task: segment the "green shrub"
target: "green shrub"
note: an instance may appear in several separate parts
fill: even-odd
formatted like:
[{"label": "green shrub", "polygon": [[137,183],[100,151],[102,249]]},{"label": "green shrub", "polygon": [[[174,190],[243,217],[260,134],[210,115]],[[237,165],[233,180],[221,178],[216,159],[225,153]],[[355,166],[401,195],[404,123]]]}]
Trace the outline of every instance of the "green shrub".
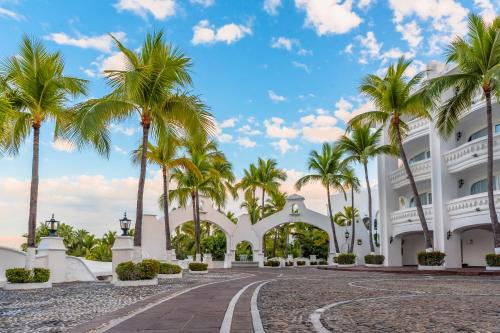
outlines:
[{"label": "green shrub", "polygon": [[369,254],[364,257],[365,263],[366,264],[371,264],[380,265],[384,263],[385,258],[383,255],[377,254]]},{"label": "green shrub", "polygon": [[320,260],[319,263],[319,265],[328,265],[328,261],[324,260]]},{"label": "green shrub", "polygon": [[41,268],[34,268],[33,271],[33,281],[31,282],[37,283],[41,283],[48,282],[50,277],[50,271],[49,269]]},{"label": "green shrub", "polygon": [[288,262],[290,261],[286,262],[285,261],[285,266],[289,267],[294,265],[293,262]]},{"label": "green shrub", "polygon": [[194,271],[207,271],[208,267],[208,264],[203,263],[191,262],[193,263],[189,263],[189,270]]},{"label": "green shrub", "polygon": [[346,265],[355,264],[356,260],[356,255],[352,253],[341,253],[337,258],[339,266],[340,265]]},{"label": "green shrub", "polygon": [[486,261],[488,266],[493,267],[500,267],[500,255],[493,253],[491,253],[486,255]]},{"label": "green shrub", "polygon": [[159,273],[162,274],[176,274],[181,273],[182,269],[179,265],[166,263],[161,263]]},{"label": "green shrub", "polygon": [[419,253],[418,254],[418,261],[419,265],[428,266],[439,266],[443,264],[444,263],[445,253],[444,253],[437,251],[427,252],[423,251]]},{"label": "green shrub", "polygon": [[273,267],[278,267],[280,266],[280,262],[278,261],[273,260],[269,260],[264,263],[264,266]]},{"label": "green shrub", "polygon": [[297,261],[297,266],[305,266],[306,262],[301,260],[299,261]]},{"label": "green shrub", "polygon": [[28,283],[32,282],[32,273],[31,271],[24,268],[13,268],[5,270],[5,274],[6,278],[8,282],[13,283]]},{"label": "green shrub", "polygon": [[317,261],[314,261],[310,262],[310,265],[318,265],[318,262]]},{"label": "green shrub", "polygon": [[132,261],[127,261],[121,263],[117,265],[115,271],[118,277],[118,279],[122,281],[137,280],[135,265]]},{"label": "green shrub", "polygon": [[334,264],[335,263],[338,263],[338,258],[336,255],[333,259]]},{"label": "green shrub", "polygon": [[150,259],[146,259],[141,262],[135,265],[136,277],[137,280],[149,280],[154,279],[157,275],[159,271],[160,267],[160,262],[156,260]]}]

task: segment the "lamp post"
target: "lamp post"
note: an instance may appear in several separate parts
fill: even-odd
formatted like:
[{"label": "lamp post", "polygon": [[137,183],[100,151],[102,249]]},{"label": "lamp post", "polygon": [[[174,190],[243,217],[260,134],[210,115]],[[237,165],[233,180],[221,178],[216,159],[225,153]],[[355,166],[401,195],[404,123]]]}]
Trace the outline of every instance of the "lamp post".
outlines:
[{"label": "lamp post", "polygon": [[345,236],[346,242],[347,242],[350,236],[350,234],[348,230],[345,231]]},{"label": "lamp post", "polygon": [[54,215],[53,213],[52,216],[50,220],[45,221],[45,226],[48,228],[49,232],[49,237],[57,237],[57,230],[59,226],[60,221],[55,220]]},{"label": "lamp post", "polygon": [[123,218],[119,220],[120,224],[120,227],[122,231],[122,236],[126,236],[128,235],[128,231],[130,228],[131,224],[131,220],[127,218],[126,213],[125,211]]}]

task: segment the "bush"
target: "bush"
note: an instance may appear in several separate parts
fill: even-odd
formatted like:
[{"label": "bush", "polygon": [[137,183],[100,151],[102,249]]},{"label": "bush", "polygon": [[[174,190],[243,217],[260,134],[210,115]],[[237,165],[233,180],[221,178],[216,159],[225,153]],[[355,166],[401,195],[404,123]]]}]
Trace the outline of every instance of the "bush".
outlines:
[{"label": "bush", "polygon": [[437,251],[427,252],[423,251],[419,253],[418,254],[418,263],[419,265],[428,266],[438,266],[443,265],[445,256],[445,253],[444,253]]},{"label": "bush", "polygon": [[304,261],[297,261],[297,266],[305,266],[306,262]]},{"label": "bush", "polygon": [[324,260],[320,260],[319,263],[319,265],[328,265],[328,261]]},{"label": "bush", "polygon": [[366,264],[371,264],[380,265],[384,263],[385,258],[383,255],[377,254],[369,254],[364,257],[365,263]]},{"label": "bush", "polygon": [[41,268],[34,268],[33,271],[33,278],[32,282],[37,283],[41,283],[48,282],[50,277],[50,271],[49,269]]},{"label": "bush", "polygon": [[162,274],[176,274],[181,273],[182,269],[179,265],[166,263],[161,263],[160,266],[159,273]]},{"label": "bush", "polygon": [[135,265],[135,268],[138,280],[150,280],[155,278],[159,272],[160,266],[160,262],[156,260],[150,259],[146,259],[141,262]]},{"label": "bush", "polygon": [[337,260],[339,265],[346,265],[355,264],[356,260],[356,255],[352,253],[340,253],[342,254],[338,255]]},{"label": "bush", "polygon": [[24,268],[10,268],[12,269],[7,269],[5,273],[7,281],[10,283],[28,283],[32,282],[32,273],[31,271]]},{"label": "bush", "polygon": [[314,261],[310,262],[310,265],[318,265],[318,262]]},{"label": "bush", "polygon": [[294,265],[293,262],[285,262],[285,266],[289,267]]},{"label": "bush", "polygon": [[118,279],[122,281],[137,280],[136,275],[135,264],[131,261],[127,261],[121,263],[117,265],[115,271],[118,277]]},{"label": "bush", "polygon": [[278,267],[280,266],[280,262],[279,261],[269,260],[264,263],[264,266],[271,267]]},{"label": "bush", "polygon": [[500,255],[493,253],[491,253],[486,255],[486,261],[488,266],[493,267],[500,267]]},{"label": "bush", "polygon": [[207,271],[208,267],[208,264],[203,263],[199,263],[191,262],[193,263],[189,263],[189,270],[194,271]]},{"label": "bush", "polygon": [[335,263],[338,263],[338,258],[336,255],[333,259],[334,264]]}]

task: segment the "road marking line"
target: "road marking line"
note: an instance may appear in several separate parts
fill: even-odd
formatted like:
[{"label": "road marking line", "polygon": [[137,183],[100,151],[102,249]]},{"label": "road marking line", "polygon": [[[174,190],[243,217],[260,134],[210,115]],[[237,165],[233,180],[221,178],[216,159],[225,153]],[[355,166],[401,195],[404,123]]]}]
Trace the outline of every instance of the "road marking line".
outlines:
[{"label": "road marking line", "polygon": [[262,323],[257,303],[258,295],[260,291],[261,287],[270,282],[275,281],[274,279],[272,280],[268,280],[262,283],[258,286],[255,289],[251,299],[251,312],[253,327],[255,333],[265,333]]}]

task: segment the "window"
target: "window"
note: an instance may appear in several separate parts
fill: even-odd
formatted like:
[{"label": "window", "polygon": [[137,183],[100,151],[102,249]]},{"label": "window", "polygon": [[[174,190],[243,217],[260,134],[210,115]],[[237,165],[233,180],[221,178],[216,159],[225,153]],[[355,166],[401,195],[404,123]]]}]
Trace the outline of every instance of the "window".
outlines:
[{"label": "window", "polygon": [[[470,136],[468,140],[469,142],[473,140],[487,136],[487,128],[484,128],[474,133]],[[494,133],[500,133],[500,124],[498,124],[494,126]]]},{"label": "window", "polygon": [[430,158],[430,151],[424,151],[414,156],[409,160],[409,164],[412,164],[420,161],[425,160]]},{"label": "window", "polygon": [[[470,192],[471,195],[481,193],[487,192],[487,185],[488,187],[487,179],[483,179],[481,180],[476,182],[471,185]],[[500,187],[496,184],[500,181],[500,177],[494,177],[493,188],[495,190]]]},{"label": "window", "polygon": [[[420,199],[422,205],[428,205],[432,204],[432,193],[431,193],[426,192],[419,195]],[[415,207],[416,207],[416,202],[414,197],[412,197],[410,201],[409,206],[410,208]]]}]

